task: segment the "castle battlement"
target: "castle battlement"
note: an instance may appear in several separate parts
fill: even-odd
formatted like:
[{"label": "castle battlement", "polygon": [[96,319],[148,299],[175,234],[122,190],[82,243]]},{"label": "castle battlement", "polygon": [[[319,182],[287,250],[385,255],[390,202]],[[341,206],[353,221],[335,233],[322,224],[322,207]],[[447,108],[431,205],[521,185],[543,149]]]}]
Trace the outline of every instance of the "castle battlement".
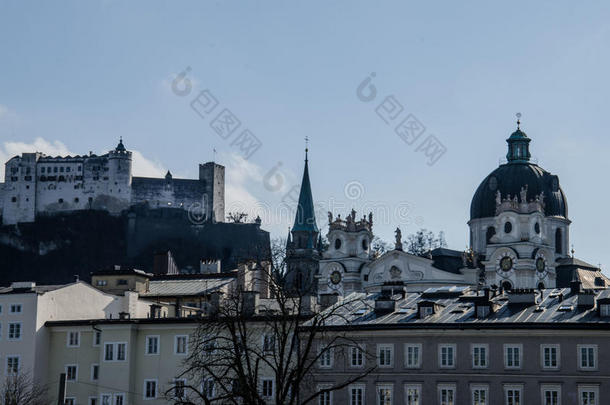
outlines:
[{"label": "castle battlement", "polygon": [[209,162],[199,166],[199,179],[173,179],[170,173],[164,178],[145,178],[132,176],[132,153],[126,149],[121,139],[116,148],[103,155],[94,154],[69,156],[48,156],[41,153],[27,153],[11,158],[5,165],[5,181],[0,186],[0,209],[2,213],[2,225],[15,224],[21,222],[33,222],[40,213],[45,215],[90,209],[104,210],[112,214],[119,214],[124,210],[135,204],[146,204],[153,208],[163,207],[192,208],[204,213],[207,220],[224,221],[224,166]]}]

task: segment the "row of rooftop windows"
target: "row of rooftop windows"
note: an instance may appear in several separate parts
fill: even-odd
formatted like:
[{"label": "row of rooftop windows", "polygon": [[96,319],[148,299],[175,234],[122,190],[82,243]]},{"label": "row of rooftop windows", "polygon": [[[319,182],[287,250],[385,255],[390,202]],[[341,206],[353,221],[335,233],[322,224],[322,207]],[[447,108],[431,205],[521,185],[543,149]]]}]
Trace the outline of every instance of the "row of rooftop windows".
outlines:
[{"label": "row of rooftop windows", "polygon": [[[579,371],[596,371],[598,366],[598,345],[578,344],[576,348],[577,364]],[[540,344],[540,365],[543,370],[560,370],[560,344]],[[524,367],[523,344],[503,344],[504,368],[508,370],[519,370]],[[457,365],[457,344],[438,344],[437,363],[439,369],[455,369]],[[409,343],[404,345],[404,368],[413,369],[422,368],[423,352],[423,345],[419,343]],[[488,344],[472,344],[470,349],[471,365],[472,369],[488,369],[490,365],[489,355],[490,351]],[[376,344],[376,365],[380,368],[395,368],[394,353],[394,344]],[[356,368],[364,367],[366,362],[366,346],[355,346],[349,348],[349,367]],[[333,348],[328,349],[321,349],[318,365],[321,368],[330,369],[334,368],[334,360],[335,354]],[[528,363],[535,360],[527,358]]]}]

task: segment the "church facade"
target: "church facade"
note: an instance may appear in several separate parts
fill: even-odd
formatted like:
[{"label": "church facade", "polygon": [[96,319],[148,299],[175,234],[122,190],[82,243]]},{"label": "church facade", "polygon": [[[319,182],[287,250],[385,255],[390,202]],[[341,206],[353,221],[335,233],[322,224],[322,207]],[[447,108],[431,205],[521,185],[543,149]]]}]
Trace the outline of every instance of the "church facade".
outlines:
[{"label": "church facade", "polygon": [[605,288],[609,281],[597,267],[569,255],[569,228],[571,222],[568,217],[567,199],[559,184],[559,178],[532,162],[529,147],[531,140],[521,129],[518,121],[517,130],[508,137],[507,160],[485,178],[476,191],[471,203],[470,234],[470,247],[466,252],[442,248],[434,249],[422,257],[404,252],[401,231],[397,228],[394,249],[377,256],[371,248],[374,221],[372,213],[359,218],[354,210],[345,216],[328,214],[328,246],[323,249],[314,213],[307,160],[294,227],[288,237],[287,258],[289,278],[304,288],[304,280],[318,296],[331,295],[343,296],[356,292],[404,291],[421,292],[431,288],[444,289],[458,289],[462,287],[512,289],[535,289],[569,287],[570,281],[579,280],[585,288]]}]

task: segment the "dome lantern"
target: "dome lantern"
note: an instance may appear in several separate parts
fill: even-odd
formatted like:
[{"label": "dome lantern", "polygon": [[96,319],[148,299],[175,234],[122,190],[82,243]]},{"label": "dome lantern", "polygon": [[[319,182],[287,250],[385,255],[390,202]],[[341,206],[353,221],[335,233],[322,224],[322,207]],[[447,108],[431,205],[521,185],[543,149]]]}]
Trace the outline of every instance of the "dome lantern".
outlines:
[{"label": "dome lantern", "polygon": [[521,114],[519,112],[517,115],[518,118],[517,123],[517,130],[511,134],[511,136],[507,139],[508,147],[507,159],[509,163],[525,163],[529,162],[531,155],[529,151],[529,144],[531,140],[524,132],[520,130],[520,118]]}]

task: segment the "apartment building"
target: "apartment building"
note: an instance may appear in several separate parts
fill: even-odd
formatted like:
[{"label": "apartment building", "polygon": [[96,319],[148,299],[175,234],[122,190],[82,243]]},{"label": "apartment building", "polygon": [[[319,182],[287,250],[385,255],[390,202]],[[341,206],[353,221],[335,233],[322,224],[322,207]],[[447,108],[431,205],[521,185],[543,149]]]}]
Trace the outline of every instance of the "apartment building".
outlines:
[{"label": "apartment building", "polygon": [[9,287],[0,289],[0,378],[18,372],[31,374],[35,381],[42,381],[46,378],[50,347],[48,329],[44,327],[46,321],[63,320],[120,318],[120,316],[141,317],[147,316],[151,302],[139,299],[137,294],[127,293],[123,296],[110,295],[96,289],[84,282],[79,281],[68,285],[37,285],[32,282],[16,282]]},{"label": "apartment building", "polygon": [[[332,384],[348,375],[356,375],[371,366],[376,367],[372,373],[346,388],[327,394],[320,399],[319,405],[343,404],[356,405],[466,405],[517,405],[532,404],[555,405],[595,405],[608,403],[610,399],[610,349],[607,343],[610,336],[610,296],[607,290],[597,292],[581,290],[578,282],[571,289],[533,290],[478,294],[458,287],[430,289],[422,294],[406,293],[399,295],[379,294],[362,297],[362,302],[326,329],[330,332],[347,334],[355,340],[352,346],[337,353],[331,352],[320,358],[315,383],[320,386]],[[320,342],[320,350],[324,351],[325,342]]]}]

